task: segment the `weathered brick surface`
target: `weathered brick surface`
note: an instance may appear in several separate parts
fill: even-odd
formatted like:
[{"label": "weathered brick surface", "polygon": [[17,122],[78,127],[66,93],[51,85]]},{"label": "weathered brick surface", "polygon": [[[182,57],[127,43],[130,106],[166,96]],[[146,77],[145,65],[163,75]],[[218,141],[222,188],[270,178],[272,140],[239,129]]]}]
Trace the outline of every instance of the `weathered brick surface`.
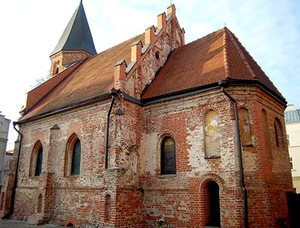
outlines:
[{"label": "weathered brick surface", "polygon": [[[13,218],[28,221],[35,224],[49,221],[63,225],[73,224],[78,227],[87,224],[103,227],[155,227],[157,219],[163,219],[165,227],[204,227],[210,219],[208,186],[210,182],[216,182],[219,188],[220,219],[222,227],[244,227],[244,214],[243,193],[240,182],[240,174],[235,116],[233,103],[218,89],[204,91],[180,98],[160,102],[145,106],[141,106],[125,99],[124,93],[138,99],[146,86],[154,79],[156,71],[164,65],[171,50],[184,44],[184,37],[175,16],[175,8],[169,7],[173,12],[172,18],[165,23],[160,23],[165,26],[156,36],[150,35],[151,45],[143,55],[135,57],[138,61],[125,77],[116,77],[115,83],[122,91],[116,95],[110,118],[108,157],[108,169],[105,169],[105,149],[107,116],[111,100],[97,101],[20,124],[20,130],[23,136],[21,147],[18,180]],[[292,184],[287,147],[283,139],[280,145],[276,144],[275,123],[276,117],[283,127],[285,107],[258,87],[250,86],[231,86],[225,89],[237,102],[238,109],[248,110],[251,143],[242,146],[245,186],[248,192],[248,214],[250,227],[278,227],[288,219],[286,192],[292,191]],[[168,175],[161,175],[161,144],[165,136],[173,137],[175,145],[176,174]],[[206,157],[205,136],[206,128],[205,115],[212,110],[217,114],[214,136],[218,137],[219,147],[214,147],[218,156]],[[81,141],[81,153],[80,176],[68,176],[68,143],[74,136]],[[1,213],[8,213],[13,179],[13,167],[7,178],[1,194],[4,200]],[[35,146],[38,141],[43,147],[42,175],[35,177],[32,171]],[[286,138],[284,126],[282,132],[278,133],[282,139]],[[119,108],[125,115],[115,115]],[[267,116],[268,121],[265,125],[263,111]],[[270,135],[266,138],[266,125]],[[117,76],[122,72],[116,72]]]},{"label": "weathered brick surface", "polygon": [[[239,172],[233,104],[219,89],[187,97],[141,107],[117,96],[110,119],[109,152],[109,170],[104,170],[106,116],[110,105],[110,100],[103,101],[21,125],[23,137],[14,218],[22,220],[37,221],[46,220],[65,225],[71,223],[77,226],[88,224],[122,227],[154,227],[157,219],[163,218],[167,227],[202,227],[206,224],[208,215],[207,206],[207,183],[212,180],[219,185],[221,223],[222,227],[243,227],[243,200]],[[264,94],[260,89],[252,87],[237,87],[226,89],[237,101],[239,107],[248,108],[253,146],[242,147],[244,165],[245,183],[248,193],[248,211],[250,227],[277,226],[281,222],[288,218],[285,192],[292,189],[286,143],[279,149],[274,140],[274,121],[276,117],[283,123],[283,106]],[[207,110],[213,110],[217,113],[220,138],[220,158],[205,159],[204,144],[204,117]],[[68,177],[64,172],[66,145],[68,139],[75,133],[80,140],[82,148],[80,176]],[[164,136],[171,136],[175,139],[176,163],[176,175],[160,176],[160,145]],[[29,177],[30,161],[33,148],[38,139],[42,142],[44,154],[42,175],[38,177]],[[272,155],[267,154],[265,145],[264,126],[262,122],[262,109],[266,110],[269,120]],[[108,193],[111,197],[111,221],[105,221],[105,197]],[[37,213],[38,197],[40,193],[43,197],[41,212]],[[125,114],[120,116],[114,114],[120,108]],[[56,123],[60,129],[49,129]]]},{"label": "weathered brick surface", "polygon": [[66,69],[67,68],[62,65],[66,64],[69,64],[79,60],[82,60],[86,58],[91,56],[91,54],[87,53],[88,52],[77,50],[73,50],[75,51],[61,51],[52,56],[51,55],[51,60],[50,77],[55,75],[60,72]]},{"label": "weathered brick surface", "polygon": [[[217,182],[220,188],[221,225],[225,227],[243,227],[243,201],[240,183],[233,103],[218,90],[180,99],[175,101],[156,104],[145,108],[143,113],[145,128],[143,141],[145,158],[145,172],[146,180],[145,184],[146,208],[151,220],[164,217],[166,222],[178,226],[187,226],[193,225],[205,226],[205,208],[203,204],[207,198],[203,192],[206,186],[202,182],[207,179]],[[249,223],[252,228],[267,225],[274,226],[278,225],[278,221],[288,219],[285,191],[291,191],[291,179],[288,164],[288,156],[286,146],[278,149],[274,143],[274,121],[276,116],[283,123],[283,106],[277,104],[274,100],[267,96],[258,89],[250,87],[231,89],[230,93],[236,98],[239,108],[243,107],[249,109],[251,125],[251,132],[253,139],[253,146],[242,148],[246,189],[248,189]],[[207,110],[215,110],[218,114],[221,154],[221,158],[205,159],[204,146],[204,116]],[[166,135],[170,135],[174,138],[176,146],[176,162],[177,176],[160,177],[160,147],[161,139]],[[263,125],[261,112],[263,108],[267,110],[269,117],[270,137],[272,141],[272,160],[267,156],[265,146]],[[170,198],[174,201],[178,199],[185,206],[183,212],[175,209],[176,202],[170,202]],[[186,197],[180,197],[183,191]],[[199,207],[193,205],[198,201]]]}]

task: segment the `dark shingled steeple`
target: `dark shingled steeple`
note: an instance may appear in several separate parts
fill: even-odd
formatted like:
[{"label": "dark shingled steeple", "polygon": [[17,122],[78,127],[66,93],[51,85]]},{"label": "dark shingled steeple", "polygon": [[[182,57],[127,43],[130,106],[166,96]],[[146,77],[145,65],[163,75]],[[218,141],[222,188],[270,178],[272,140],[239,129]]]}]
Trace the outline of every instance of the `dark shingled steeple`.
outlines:
[{"label": "dark shingled steeple", "polygon": [[82,1],[80,1],[80,3],[69,22],[62,35],[57,45],[50,55],[51,56],[55,54],[60,51],[67,50],[83,50],[93,55],[97,54],[94,44],[93,40],[88,23],[84,9]]}]

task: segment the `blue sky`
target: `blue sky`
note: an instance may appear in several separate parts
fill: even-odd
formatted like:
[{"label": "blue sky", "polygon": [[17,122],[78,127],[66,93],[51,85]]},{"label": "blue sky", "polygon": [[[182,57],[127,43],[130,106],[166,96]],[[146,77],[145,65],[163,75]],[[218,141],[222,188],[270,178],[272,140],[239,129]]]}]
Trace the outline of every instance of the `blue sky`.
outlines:
[{"label": "blue sky", "polygon": [[[300,1],[296,0],[212,0],[173,0],[177,10],[177,16],[181,27],[185,28],[186,44],[219,29],[226,25],[236,36],[254,58],[287,100],[288,104],[294,104],[296,108],[300,108],[300,13]],[[0,110],[5,116],[13,121],[18,120],[20,107],[25,103],[25,94],[32,88],[36,79],[49,75],[50,63],[49,55],[56,45],[65,27],[79,3],[79,0],[10,0],[1,2],[0,24],[1,34],[0,38],[1,52],[0,59],[1,69]],[[98,53],[104,50],[145,31],[150,25],[156,25],[157,15],[165,11],[170,4],[170,0],[153,0],[149,1],[133,0],[83,0],[85,9],[96,48]],[[12,148],[16,133],[11,128],[8,149]]]}]

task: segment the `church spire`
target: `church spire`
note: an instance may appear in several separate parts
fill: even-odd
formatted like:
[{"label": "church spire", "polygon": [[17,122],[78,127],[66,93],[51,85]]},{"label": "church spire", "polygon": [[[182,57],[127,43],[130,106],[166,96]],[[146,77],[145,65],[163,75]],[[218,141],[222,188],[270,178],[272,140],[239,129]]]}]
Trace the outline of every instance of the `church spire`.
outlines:
[{"label": "church spire", "polygon": [[[64,69],[63,64],[67,64],[84,58],[90,56],[97,54],[91,33],[86,16],[83,5],[82,0],[81,0],[78,7],[71,18],[62,35],[58,43],[50,55],[51,61],[52,59],[52,64],[50,72],[50,77],[57,73]],[[67,54],[68,58],[64,58]],[[78,58],[79,55],[82,58]]]},{"label": "church spire", "polygon": [[88,23],[85,12],[83,7],[82,0],[81,0],[79,5],[69,22],[62,35],[57,45],[53,51],[52,52],[50,56],[62,50],[84,50],[93,55],[97,54],[96,53],[96,52],[93,40]]}]

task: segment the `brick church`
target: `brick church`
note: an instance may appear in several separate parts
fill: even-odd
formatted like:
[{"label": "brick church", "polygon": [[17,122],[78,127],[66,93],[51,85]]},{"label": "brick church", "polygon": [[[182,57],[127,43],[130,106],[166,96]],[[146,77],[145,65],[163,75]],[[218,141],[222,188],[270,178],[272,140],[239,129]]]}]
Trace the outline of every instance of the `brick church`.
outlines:
[{"label": "brick church", "polygon": [[287,199],[286,193],[293,191],[284,121],[285,99],[227,26],[185,45],[185,31],[180,27],[174,4],[167,8],[167,12],[157,15],[157,25],[149,27],[144,32],[109,49],[97,54],[82,3],[81,1],[51,55],[50,79],[29,92],[19,120],[14,125],[19,134],[14,153],[14,158],[1,190],[0,213],[2,217],[27,221],[31,224],[53,223],[67,226],[112,227],[156,227],[160,225],[167,227],[272,227],[289,226]]}]

